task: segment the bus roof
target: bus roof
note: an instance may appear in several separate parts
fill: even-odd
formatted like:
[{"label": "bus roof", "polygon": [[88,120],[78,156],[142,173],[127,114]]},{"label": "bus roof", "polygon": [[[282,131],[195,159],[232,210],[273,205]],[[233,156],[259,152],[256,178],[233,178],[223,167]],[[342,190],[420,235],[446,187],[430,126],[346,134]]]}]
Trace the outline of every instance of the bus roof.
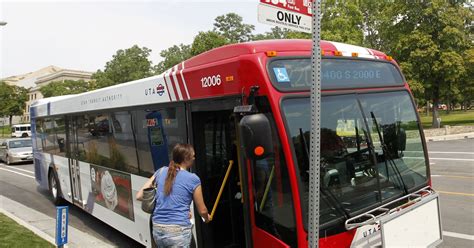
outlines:
[{"label": "bus roof", "polygon": [[[223,60],[243,55],[250,54],[261,53],[269,51],[284,52],[294,52],[298,51],[311,53],[312,49],[312,41],[307,39],[291,39],[283,40],[266,40],[241,43],[227,45],[213,49],[198,55],[185,61],[184,66],[188,68]],[[343,56],[352,56],[352,53],[358,53],[359,56],[364,57],[385,59],[385,54],[376,50],[358,46],[343,43],[327,41],[322,40],[320,43],[321,49],[325,55],[333,55],[337,51],[341,51]]]},{"label": "bus roof", "polygon": [[[35,101],[31,106],[31,117],[76,113],[105,109],[120,108],[133,106],[146,105],[185,100],[206,98],[218,95],[230,95],[241,94],[243,86],[238,77],[235,67],[236,65],[224,67],[222,65],[229,63],[230,59],[241,56],[255,54],[259,56],[268,51],[283,52],[307,55],[311,54],[312,44],[311,40],[292,39],[294,40],[267,40],[233,44],[213,49],[189,59],[176,65],[160,75],[115,85],[109,87],[74,95],[59,96]],[[341,52],[336,56],[344,56],[353,57],[355,52],[360,57],[376,59],[386,59],[386,55],[379,51],[354,45],[325,41],[321,41],[321,49],[325,56],[335,56],[337,51]],[[217,74],[221,72],[223,78],[218,78],[223,82],[222,87],[204,88],[204,82],[201,88],[202,80]],[[191,68],[206,65],[214,62],[213,66],[201,67],[202,70],[195,70]]]}]

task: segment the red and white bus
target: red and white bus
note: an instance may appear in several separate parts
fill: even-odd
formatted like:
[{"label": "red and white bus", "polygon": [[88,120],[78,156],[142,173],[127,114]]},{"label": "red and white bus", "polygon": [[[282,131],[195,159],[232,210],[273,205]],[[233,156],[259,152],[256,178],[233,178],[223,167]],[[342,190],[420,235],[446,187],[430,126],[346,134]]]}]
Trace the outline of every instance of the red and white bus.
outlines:
[{"label": "red and white bus", "polygon": [[[211,209],[230,164],[234,161],[211,223],[205,224],[198,218],[194,219],[194,243],[199,247],[308,247],[309,154],[310,130],[311,40],[270,40],[229,45],[214,49],[187,60],[160,75],[80,94],[39,100],[31,108],[34,149],[35,178],[41,186],[50,190],[56,203],[64,200],[80,207],[99,219],[148,247],[152,246],[149,215],[142,211],[140,202],[135,200],[134,195],[153,172],[169,163],[170,152],[174,144],[188,142],[195,146],[196,160],[192,170],[201,178],[206,205]],[[320,247],[359,247],[390,244],[403,245],[403,240],[415,245],[438,244],[441,240],[437,195],[431,188],[428,156],[422,130],[410,90],[395,61],[380,51],[341,43],[321,41],[322,59],[321,142]]]}]

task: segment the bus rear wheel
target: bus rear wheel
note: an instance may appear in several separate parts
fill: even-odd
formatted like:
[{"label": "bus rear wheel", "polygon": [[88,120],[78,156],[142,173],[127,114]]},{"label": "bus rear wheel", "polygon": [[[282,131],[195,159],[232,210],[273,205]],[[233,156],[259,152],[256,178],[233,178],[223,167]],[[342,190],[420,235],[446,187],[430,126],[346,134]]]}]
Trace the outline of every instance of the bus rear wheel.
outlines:
[{"label": "bus rear wheel", "polygon": [[23,133],[21,137],[24,138],[28,137],[28,134],[27,133]]},{"label": "bus rear wheel", "polygon": [[55,205],[59,205],[62,203],[62,199],[60,195],[60,188],[59,181],[56,175],[53,171],[50,171],[48,176],[49,188],[50,194],[51,194],[53,198],[52,200]]}]

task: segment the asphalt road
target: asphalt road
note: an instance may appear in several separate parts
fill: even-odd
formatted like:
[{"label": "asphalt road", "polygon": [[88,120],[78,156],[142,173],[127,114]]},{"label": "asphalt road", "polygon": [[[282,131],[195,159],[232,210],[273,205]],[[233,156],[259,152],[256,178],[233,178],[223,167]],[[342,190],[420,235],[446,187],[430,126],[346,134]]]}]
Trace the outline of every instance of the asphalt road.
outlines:
[{"label": "asphalt road", "polygon": [[[463,139],[463,140],[428,142],[433,187],[440,193],[441,212],[444,235],[444,243],[439,247],[474,247],[474,139]],[[56,213],[47,191],[39,189],[34,178],[34,171],[32,163],[8,166],[0,162],[0,194],[54,218]],[[106,242],[119,247],[140,247],[141,245],[74,206],[70,206],[70,225],[80,230],[88,233]]]},{"label": "asphalt road", "polygon": [[440,193],[440,199],[442,222],[444,233],[444,243],[439,247],[474,247],[474,148],[474,139],[464,139],[462,140],[428,142],[428,147],[431,167],[432,181],[432,186]]}]

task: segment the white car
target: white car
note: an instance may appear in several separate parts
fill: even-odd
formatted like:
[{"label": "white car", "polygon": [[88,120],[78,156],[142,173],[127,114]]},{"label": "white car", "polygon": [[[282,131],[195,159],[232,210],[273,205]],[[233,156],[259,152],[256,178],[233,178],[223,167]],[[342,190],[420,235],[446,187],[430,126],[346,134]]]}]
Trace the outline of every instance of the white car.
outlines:
[{"label": "white car", "polygon": [[33,161],[32,142],[31,138],[17,138],[13,139],[8,139],[1,143],[0,148],[0,159],[4,161],[8,165],[14,163],[30,161]]}]

